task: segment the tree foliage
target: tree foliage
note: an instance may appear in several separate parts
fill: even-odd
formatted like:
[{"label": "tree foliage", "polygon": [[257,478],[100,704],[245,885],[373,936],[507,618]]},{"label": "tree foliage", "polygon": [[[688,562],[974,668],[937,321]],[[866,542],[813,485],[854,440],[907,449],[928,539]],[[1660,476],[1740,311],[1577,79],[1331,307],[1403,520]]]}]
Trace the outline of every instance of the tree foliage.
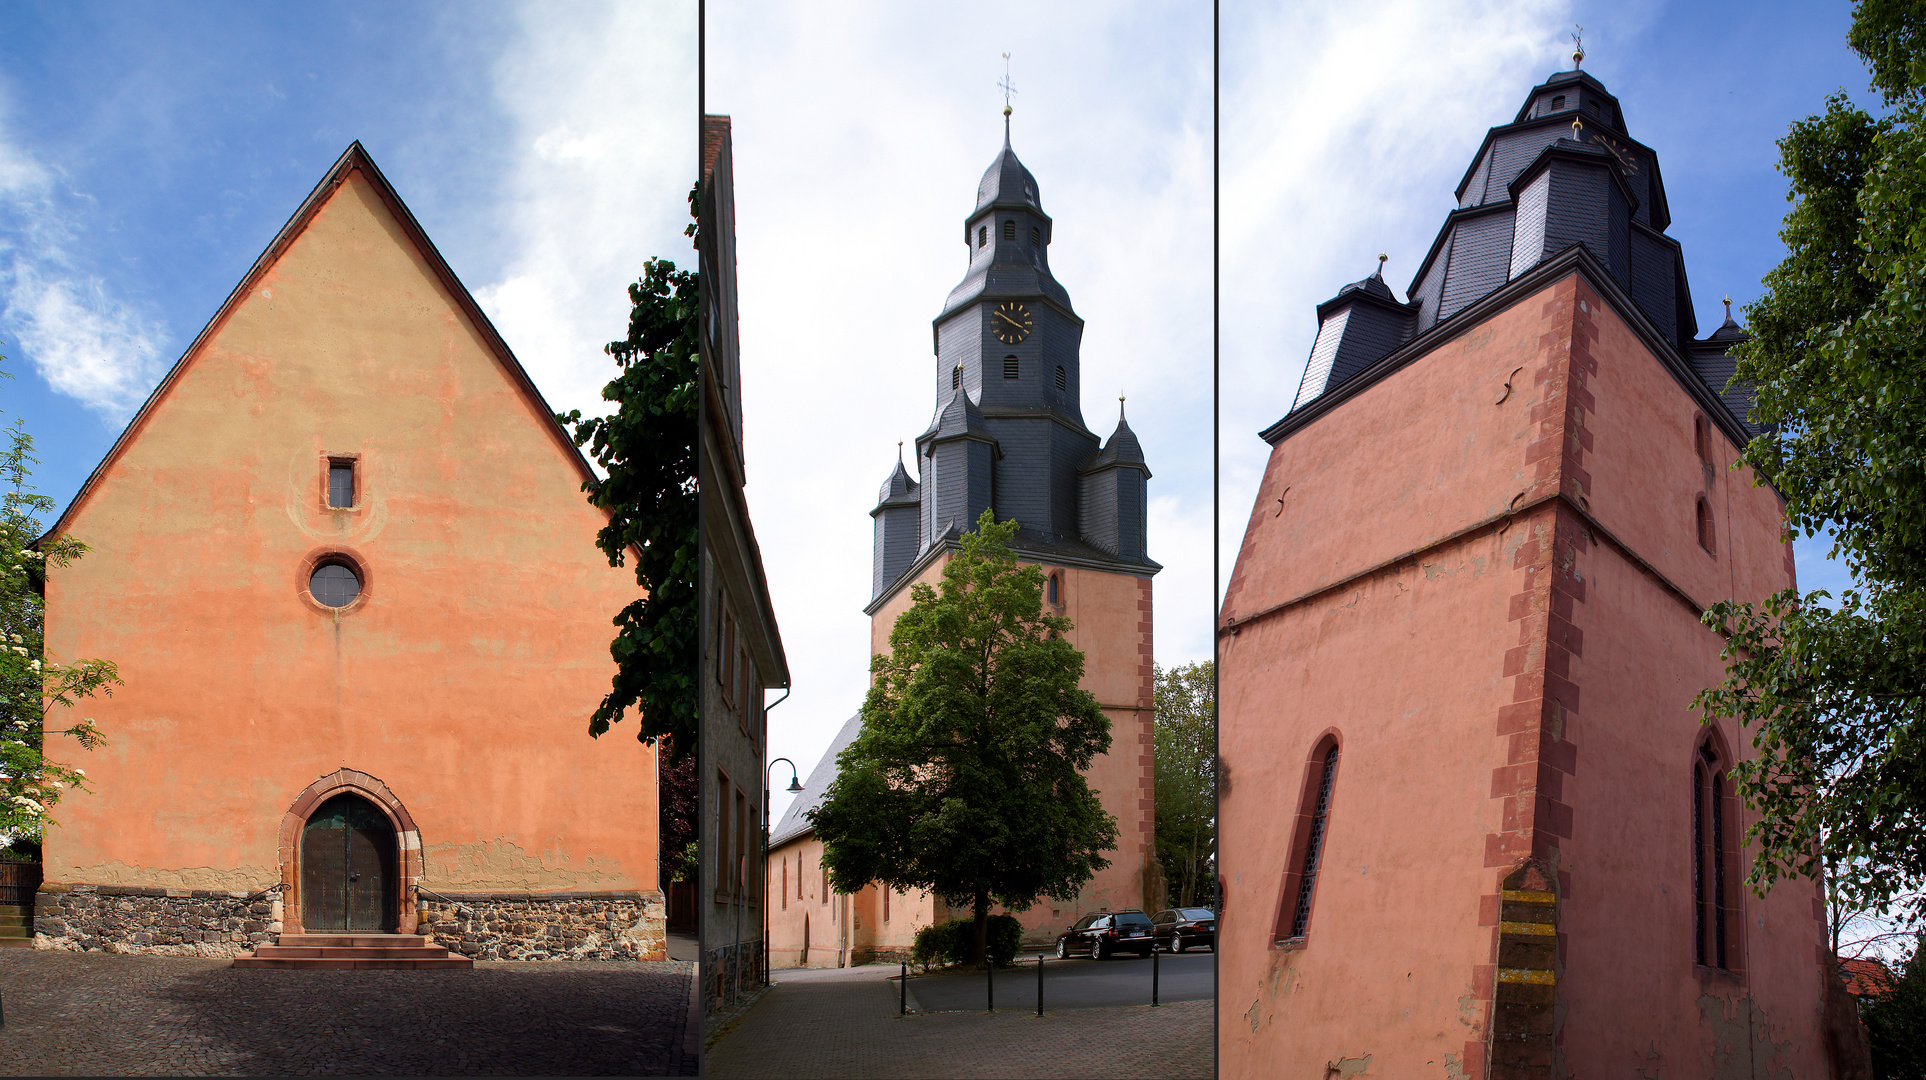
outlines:
[{"label": "tree foliage", "polygon": [[1026,911],[1040,896],[1069,901],[1109,862],[1103,854],[1117,844],[1117,826],[1081,773],[1111,745],[1110,724],[1093,696],[1079,687],[1085,657],[1063,636],[1073,628],[1068,619],[1043,613],[1044,574],[1036,565],[1019,564],[1009,547],[1017,523],[997,523],[987,510],[944,567],[940,587],[914,584],[911,604],[891,629],[890,653],[872,658],[873,685],[862,709],[863,729],[838,758],[839,774],[809,818],[825,846],[824,863],[837,890],[851,893],[874,880],[897,889],[926,889],[953,905],[969,905],[975,920],[968,962],[982,961],[990,904]]},{"label": "tree foliage", "polygon": [[47,567],[64,567],[87,552],[85,544],[66,536],[40,538],[41,516],[54,508],[53,500],[29,489],[31,466],[36,463],[31,437],[18,420],[6,434],[8,447],[0,456],[0,594],[0,838],[37,845],[54,807],[68,790],[88,790],[84,770],[48,758],[48,736],[70,737],[88,751],[105,741],[90,717],[52,732],[45,726],[57,709],[62,717],[80,701],[97,693],[108,693],[121,682],[113,662],[86,658],[67,665],[47,660],[44,647],[44,588]]},{"label": "tree foliage", "polygon": [[1215,777],[1215,664],[1207,661],[1156,671],[1154,706],[1156,847],[1166,878],[1175,888],[1169,902],[1183,907],[1213,901],[1216,804]]},{"label": "tree foliage", "polygon": [[1761,890],[1782,876],[1826,873],[1835,905],[1877,911],[1926,884],[1926,576],[1926,123],[1920,51],[1926,4],[1868,0],[1858,5],[1851,41],[1869,65],[1890,110],[1877,118],[1835,94],[1824,113],[1796,123],[1779,145],[1793,205],[1784,222],[1785,259],[1766,278],[1764,295],[1747,309],[1752,339],[1739,346],[1736,381],[1756,388],[1755,420],[1772,426],[1747,446],[1743,457],[1785,497],[1790,528],[1809,537],[1828,533],[1854,580],[1841,596],[1785,591],[1756,604],[1731,600],[1712,607],[1705,621],[1728,632],[1727,679],[1697,698],[1706,716],[1734,716],[1752,730],[1759,756],[1734,768],[1739,791],[1760,815],[1749,836],[1760,845],[1751,880]]},{"label": "tree foliage", "polygon": [[[618,631],[609,649],[618,666],[611,688],[590,719],[590,735],[600,737],[633,706],[639,712],[637,737],[646,744],[670,736],[670,753],[679,758],[697,744],[698,582],[699,544],[697,464],[699,274],[678,270],[672,261],[648,259],[643,277],[627,287],[632,307],[627,337],[604,348],[622,370],[601,395],[618,407],[612,416],[583,418],[578,410],[557,417],[607,474],[582,485],[592,504],[610,514],[610,522],[598,533],[598,545],[614,567],[633,557],[637,582],[646,592],[613,619]],[[690,192],[690,206],[695,212],[698,194]]]},{"label": "tree foliage", "polygon": [[1874,1076],[1881,1080],[1926,1080],[1926,960],[1915,942],[1911,953],[1893,967],[1894,976],[1889,983],[1860,1002],[1860,1017],[1866,1028],[1871,1050]]}]

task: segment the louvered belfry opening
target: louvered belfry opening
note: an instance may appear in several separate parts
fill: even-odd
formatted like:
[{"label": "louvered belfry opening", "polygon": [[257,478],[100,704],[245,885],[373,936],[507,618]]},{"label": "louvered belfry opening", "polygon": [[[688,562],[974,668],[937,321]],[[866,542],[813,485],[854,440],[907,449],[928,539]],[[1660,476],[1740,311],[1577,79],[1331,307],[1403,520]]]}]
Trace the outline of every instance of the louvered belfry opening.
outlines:
[{"label": "louvered belfry opening", "polygon": [[1004,358],[1003,365],[1003,378],[1012,380],[1019,378],[1020,371],[1019,360],[1015,355],[1009,355]]},{"label": "louvered belfry opening", "polygon": [[1293,860],[1299,870],[1287,933],[1275,935],[1281,940],[1303,938],[1307,935],[1310,910],[1327,826],[1334,778],[1339,752],[1338,746],[1334,743],[1329,746],[1317,768],[1317,792],[1300,859]]}]

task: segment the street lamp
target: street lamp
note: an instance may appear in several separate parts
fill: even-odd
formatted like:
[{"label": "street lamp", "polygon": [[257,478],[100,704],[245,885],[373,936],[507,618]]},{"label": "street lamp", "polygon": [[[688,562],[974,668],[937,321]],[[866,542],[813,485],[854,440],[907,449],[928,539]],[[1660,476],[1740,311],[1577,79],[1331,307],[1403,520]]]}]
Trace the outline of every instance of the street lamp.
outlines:
[{"label": "street lamp", "polygon": [[771,760],[765,770],[765,784],[762,870],[764,888],[761,894],[761,904],[763,920],[763,933],[762,942],[764,986],[769,984],[769,932],[770,908],[767,888],[769,881],[767,866],[767,856],[770,838],[770,773],[777,761],[788,764],[792,772],[791,782],[785,790],[790,793],[799,793],[803,790],[795,764],[784,756]]}]

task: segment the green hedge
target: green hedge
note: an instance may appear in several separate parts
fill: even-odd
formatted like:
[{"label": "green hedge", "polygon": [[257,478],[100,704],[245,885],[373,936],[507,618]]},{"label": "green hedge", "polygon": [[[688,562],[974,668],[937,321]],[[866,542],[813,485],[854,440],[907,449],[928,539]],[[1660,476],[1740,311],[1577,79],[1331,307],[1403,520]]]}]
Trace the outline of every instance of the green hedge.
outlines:
[{"label": "green hedge", "polygon": [[[968,918],[958,918],[923,928],[918,931],[912,947],[911,960],[925,970],[933,966],[960,964],[968,956],[974,922]],[[1020,923],[1015,917],[1005,914],[991,915],[987,920],[986,943],[991,959],[999,965],[1008,965],[1015,956],[1020,945],[1023,931]]]}]

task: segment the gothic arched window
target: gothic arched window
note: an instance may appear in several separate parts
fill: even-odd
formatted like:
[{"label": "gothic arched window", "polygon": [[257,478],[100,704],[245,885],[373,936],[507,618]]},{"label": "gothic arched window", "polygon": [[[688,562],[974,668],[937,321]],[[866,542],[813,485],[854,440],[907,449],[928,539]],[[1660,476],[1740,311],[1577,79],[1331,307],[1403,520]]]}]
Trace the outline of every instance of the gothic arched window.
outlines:
[{"label": "gothic arched window", "polygon": [[1733,880],[1729,868],[1735,853],[1731,838],[1736,831],[1726,818],[1730,783],[1725,765],[1709,738],[1700,744],[1693,763],[1693,883],[1695,962],[1702,966],[1729,968],[1729,941],[1736,925]]},{"label": "gothic arched window", "polygon": [[1699,545],[1709,554],[1715,552],[1714,521],[1708,504],[1704,496],[1700,496],[1695,502],[1696,532]]},{"label": "gothic arched window", "polygon": [[1003,239],[1007,241],[1014,241],[1016,238],[1016,223],[1012,220],[1006,220],[1003,225]]},{"label": "gothic arched window", "polygon": [[1274,942],[1281,943],[1306,938],[1321,856],[1327,835],[1335,773],[1338,764],[1339,746],[1336,737],[1328,736],[1319,742],[1308,762],[1290,856],[1287,861],[1274,931]]},{"label": "gothic arched window", "polygon": [[1052,604],[1060,604],[1060,574],[1053,573],[1048,577],[1047,589],[1048,601]]}]

